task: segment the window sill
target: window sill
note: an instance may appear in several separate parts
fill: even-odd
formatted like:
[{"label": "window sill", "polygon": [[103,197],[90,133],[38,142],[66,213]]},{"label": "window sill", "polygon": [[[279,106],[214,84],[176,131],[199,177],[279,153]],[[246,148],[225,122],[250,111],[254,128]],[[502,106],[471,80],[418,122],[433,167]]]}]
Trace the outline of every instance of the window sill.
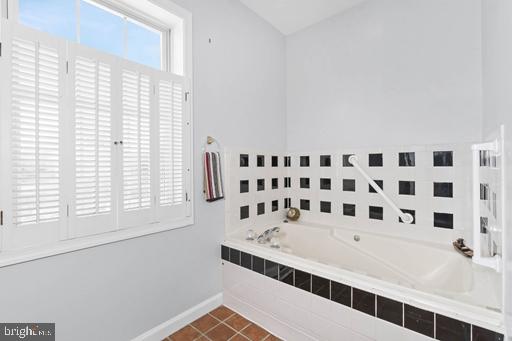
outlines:
[{"label": "window sill", "polygon": [[166,223],[151,224],[143,226],[120,230],[74,239],[61,241],[56,243],[21,250],[7,251],[0,252],[0,268],[39,259],[58,255],[112,243],[144,236],[190,226],[194,223],[193,216],[183,219]]}]

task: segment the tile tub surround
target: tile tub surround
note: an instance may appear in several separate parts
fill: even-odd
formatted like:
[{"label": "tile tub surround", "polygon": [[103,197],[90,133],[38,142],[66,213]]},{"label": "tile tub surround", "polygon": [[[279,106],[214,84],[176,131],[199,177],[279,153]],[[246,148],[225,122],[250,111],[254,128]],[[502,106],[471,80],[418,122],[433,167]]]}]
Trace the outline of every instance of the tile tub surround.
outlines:
[{"label": "tile tub surround", "polygon": [[[358,288],[324,278],[315,274],[293,268],[287,265],[265,259],[222,245],[221,250],[221,255],[224,265],[235,265],[236,267],[255,274],[250,281],[260,290],[259,295],[264,295],[260,286],[255,283],[262,275],[280,284],[278,293],[283,296],[282,290],[288,286],[292,291],[296,288],[300,289],[299,293],[291,291],[288,295],[294,297],[303,293],[310,296],[300,296],[307,300],[321,298],[331,303],[329,311],[333,312],[337,309],[346,309],[347,313],[354,312],[357,319],[366,321],[369,335],[361,340],[394,340],[386,336],[378,335],[369,327],[379,320],[387,322],[386,327],[395,326],[394,335],[401,332],[408,333],[408,340],[422,340],[433,339],[451,341],[503,341],[504,337],[500,333],[445,316],[435,312],[429,311]],[[258,266],[254,267],[242,267],[240,261],[240,254],[246,257],[261,260],[264,269]],[[249,295],[253,295],[238,287],[239,292]],[[236,287],[237,283],[225,283],[225,287],[232,285]],[[326,318],[336,319],[338,315],[333,315]],[[244,272],[243,277],[249,276],[249,272]],[[338,323],[347,323],[347,321],[338,321]],[[236,257],[230,257],[233,252]],[[267,281],[263,283],[273,283]]]},{"label": "tile tub surround", "polygon": [[[471,144],[463,144],[416,146],[402,146],[394,148],[370,148],[334,151],[279,153],[234,149],[226,151],[226,234],[243,227],[247,229],[282,221],[288,207],[296,207],[302,210],[301,220],[329,225],[344,226],[401,235],[414,239],[450,243],[457,238],[464,237],[471,246],[471,207]],[[355,169],[348,162],[349,155],[357,155],[362,166],[394,202],[404,211],[414,213],[414,223],[410,225],[404,223]],[[277,209],[272,203],[278,202]]]}]

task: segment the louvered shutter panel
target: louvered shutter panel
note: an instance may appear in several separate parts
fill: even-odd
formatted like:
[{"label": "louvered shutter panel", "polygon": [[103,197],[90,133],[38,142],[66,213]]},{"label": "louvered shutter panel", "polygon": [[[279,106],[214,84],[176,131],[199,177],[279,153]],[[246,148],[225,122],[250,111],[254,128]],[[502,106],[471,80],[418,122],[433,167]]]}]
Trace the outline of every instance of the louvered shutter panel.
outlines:
[{"label": "louvered shutter panel", "polygon": [[11,218],[5,234],[7,248],[15,249],[58,240],[62,219],[62,175],[61,171],[62,161],[61,149],[62,113],[63,47],[60,41],[45,34],[14,26],[4,25],[4,33],[5,49],[7,56],[5,77],[8,83],[8,93],[3,115],[11,130],[5,132],[9,158],[7,167],[10,168]]},{"label": "louvered shutter panel", "polygon": [[113,103],[112,84],[114,75],[115,59],[85,47],[75,44],[70,44],[70,69],[73,91],[72,97],[74,117],[74,144],[73,148],[74,170],[74,203],[73,222],[70,227],[72,237],[87,235],[110,231],[115,229],[113,202],[113,158],[112,147]]},{"label": "louvered shutter panel", "polygon": [[121,72],[121,80],[122,132],[121,141],[122,169],[120,201],[121,207],[121,226],[126,227],[151,222],[153,204],[152,206],[151,161],[151,119],[150,115],[152,103],[151,79],[149,75],[137,70],[133,66],[131,69],[123,68]]},{"label": "louvered shutter panel", "polygon": [[185,119],[186,113],[184,99],[184,80],[179,77],[175,77],[165,72],[161,72],[156,76],[160,78],[157,83],[158,135],[158,141],[159,159],[158,157],[159,170],[157,187],[158,199],[158,204],[156,209],[157,220],[164,221],[171,219],[179,219],[187,216],[187,209],[185,193],[185,149]]}]

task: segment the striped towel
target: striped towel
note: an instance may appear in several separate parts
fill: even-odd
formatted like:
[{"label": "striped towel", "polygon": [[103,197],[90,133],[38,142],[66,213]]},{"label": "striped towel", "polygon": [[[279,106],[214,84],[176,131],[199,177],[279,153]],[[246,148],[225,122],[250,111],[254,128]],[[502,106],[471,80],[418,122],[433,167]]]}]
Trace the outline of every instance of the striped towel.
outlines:
[{"label": "striped towel", "polygon": [[203,156],[204,172],[204,190],[206,201],[211,202],[224,198],[223,186],[222,179],[220,159],[220,154],[217,152],[205,152]]}]

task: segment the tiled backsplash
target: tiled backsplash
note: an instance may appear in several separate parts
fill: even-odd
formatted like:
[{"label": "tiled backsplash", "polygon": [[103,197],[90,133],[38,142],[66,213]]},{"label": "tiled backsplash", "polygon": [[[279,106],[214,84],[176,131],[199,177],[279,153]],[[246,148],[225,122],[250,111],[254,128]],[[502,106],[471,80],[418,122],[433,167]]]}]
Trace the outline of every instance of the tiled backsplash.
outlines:
[{"label": "tiled backsplash", "polygon": [[[259,227],[266,222],[283,220],[286,206],[298,207],[301,211],[301,220],[330,225],[337,225],[421,238],[432,236],[438,240],[463,236],[467,239],[471,239],[471,144],[455,145],[416,146],[380,149],[365,149],[307,153],[263,153],[239,150],[226,152],[228,181],[227,192],[227,221],[229,229]],[[414,216],[414,223],[410,225],[404,224],[394,212],[348,161],[351,154],[357,155],[360,164],[392,200],[404,211]]]}]

